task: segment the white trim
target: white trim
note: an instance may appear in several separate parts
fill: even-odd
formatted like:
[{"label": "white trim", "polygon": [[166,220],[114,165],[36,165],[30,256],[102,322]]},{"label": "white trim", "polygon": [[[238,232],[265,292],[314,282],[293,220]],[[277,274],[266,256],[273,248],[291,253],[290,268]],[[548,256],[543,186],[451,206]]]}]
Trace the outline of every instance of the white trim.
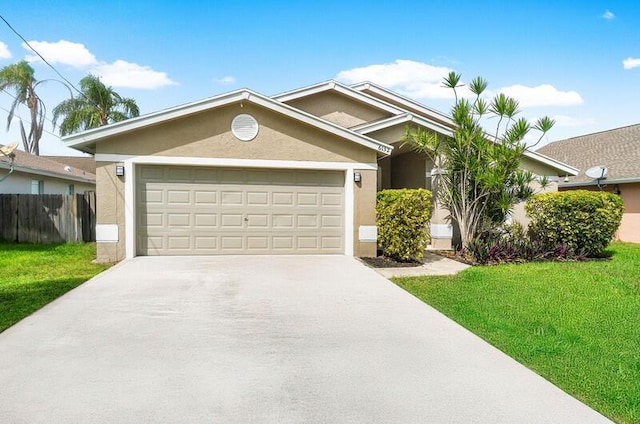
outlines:
[{"label": "white trim", "polygon": [[370,91],[399,103],[403,106],[417,110],[428,116],[433,116],[437,119],[442,120],[445,124],[454,125],[454,122],[445,114],[439,111],[430,108],[417,102],[414,100],[371,82],[362,82],[349,86],[353,89],[359,91]]},{"label": "white trim", "polygon": [[242,101],[250,102],[297,120],[361,145],[377,151],[383,155],[388,155],[392,152],[393,147],[382,142],[357,133],[336,124],[300,110],[247,89],[243,89],[206,99],[119,122],[63,137],[63,141],[66,146],[82,150],[91,150],[90,145],[102,139],[171,120],[199,112]]},{"label": "white trim", "polygon": [[339,93],[355,99],[368,105],[392,114],[402,114],[404,110],[387,102],[374,97],[333,80],[327,81],[300,88],[292,90],[272,96],[273,99],[286,103],[286,102],[326,91],[333,90]]},{"label": "white trim", "polygon": [[415,123],[421,126],[432,130],[447,136],[453,136],[453,130],[443,125],[425,118],[408,113],[401,115],[392,117],[383,120],[370,123],[365,123],[351,129],[362,134],[367,134],[394,126],[409,122]]},{"label": "white trim", "polygon": [[[258,168],[308,169],[325,170],[345,170],[350,169],[377,170],[377,163],[333,162],[298,161],[280,160],[247,159],[221,158],[185,157],[161,156],[142,156],[111,154],[96,154],[95,157],[96,162],[118,162],[143,164],[185,165]],[[129,172],[125,167],[125,175]]]},{"label": "white trim", "polygon": [[[632,177],[630,178],[608,179],[601,180],[601,185],[623,184],[632,183],[636,183],[640,182],[640,177]],[[588,181],[576,182],[570,182],[566,183],[562,182],[559,182],[558,187],[560,188],[569,187],[592,186],[597,186],[597,181],[593,180]]]},{"label": "white trim", "polygon": [[579,175],[579,170],[576,168],[570,166],[554,159],[534,151],[526,150],[525,149],[524,156],[529,157],[529,158],[542,163],[558,170],[562,171],[561,174],[568,174],[574,176]]},{"label": "white trim", "polygon": [[345,227],[345,248],[344,253],[348,256],[354,256],[354,236],[355,204],[354,173],[354,168],[345,169],[345,207],[344,211]]},{"label": "white trim", "polygon": [[125,192],[124,196],[125,200],[125,208],[124,212],[125,216],[125,258],[130,259],[136,256],[136,238],[136,199],[135,195],[136,191],[136,169],[134,161],[124,161],[125,173],[124,180]]}]

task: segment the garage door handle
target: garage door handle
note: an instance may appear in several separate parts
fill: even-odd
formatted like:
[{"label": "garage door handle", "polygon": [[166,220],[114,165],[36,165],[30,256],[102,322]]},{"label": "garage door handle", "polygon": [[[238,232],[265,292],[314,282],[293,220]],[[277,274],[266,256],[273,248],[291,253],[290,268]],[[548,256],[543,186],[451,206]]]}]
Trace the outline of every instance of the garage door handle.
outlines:
[{"label": "garage door handle", "polygon": [[250,221],[248,219],[248,218],[245,217],[244,220],[246,222]]}]

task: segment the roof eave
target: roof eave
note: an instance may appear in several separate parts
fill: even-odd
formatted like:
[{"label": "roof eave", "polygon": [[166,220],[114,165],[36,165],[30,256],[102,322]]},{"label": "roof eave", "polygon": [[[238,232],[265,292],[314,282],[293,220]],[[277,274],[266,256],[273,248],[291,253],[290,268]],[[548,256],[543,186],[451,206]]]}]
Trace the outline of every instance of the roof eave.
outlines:
[{"label": "roof eave", "polygon": [[[91,184],[95,184],[95,178],[87,178],[79,176],[65,174],[59,173],[23,166],[17,165],[13,165],[14,172],[22,172],[31,174],[44,176],[73,181],[86,183]],[[6,162],[0,162],[0,168],[10,169],[10,164]]]},{"label": "roof eave", "polygon": [[369,148],[383,155],[389,155],[394,147],[357,133],[273,99],[247,89],[242,89],[195,102],[156,112],[146,115],[63,137],[63,141],[66,146],[84,151],[93,151],[95,143],[106,138],[182,117],[240,101],[248,101],[302,122]]},{"label": "roof eave", "polygon": [[423,111],[427,114],[432,114],[445,123],[452,126],[456,124],[444,113],[421,104],[407,97],[369,81],[352,84],[350,87],[351,88],[357,91],[361,91],[368,90],[380,95],[390,97],[395,101],[407,107],[411,107],[418,110]]},{"label": "roof eave", "polygon": [[406,112],[398,107],[390,104],[367,94],[354,89],[335,80],[331,80],[319,83],[278,94],[271,97],[273,99],[282,102],[286,102],[330,90],[334,90],[339,93],[356,99],[368,105],[384,111],[391,114],[397,115]]},{"label": "roof eave", "polygon": [[422,117],[416,116],[410,113],[407,113],[376,122],[363,124],[351,129],[362,134],[370,134],[370,133],[388,128],[405,123],[414,123],[437,132],[446,136],[453,136],[453,131],[452,129]]},{"label": "roof eave", "polygon": [[579,169],[570,166],[554,159],[539,153],[529,150],[524,151],[524,156],[537,161],[554,168],[561,172],[565,175],[577,176],[579,173]]}]

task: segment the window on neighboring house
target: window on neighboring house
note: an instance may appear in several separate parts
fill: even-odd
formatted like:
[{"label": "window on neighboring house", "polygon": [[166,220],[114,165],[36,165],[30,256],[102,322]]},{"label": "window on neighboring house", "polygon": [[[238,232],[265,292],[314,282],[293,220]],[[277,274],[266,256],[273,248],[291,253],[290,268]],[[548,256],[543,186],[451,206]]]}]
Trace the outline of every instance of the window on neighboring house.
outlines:
[{"label": "window on neighboring house", "polygon": [[68,187],[67,193],[68,195],[72,195],[75,194],[75,189],[73,184],[69,184]]},{"label": "window on neighboring house", "polygon": [[40,180],[31,180],[31,194],[43,194],[44,192],[44,181]]}]

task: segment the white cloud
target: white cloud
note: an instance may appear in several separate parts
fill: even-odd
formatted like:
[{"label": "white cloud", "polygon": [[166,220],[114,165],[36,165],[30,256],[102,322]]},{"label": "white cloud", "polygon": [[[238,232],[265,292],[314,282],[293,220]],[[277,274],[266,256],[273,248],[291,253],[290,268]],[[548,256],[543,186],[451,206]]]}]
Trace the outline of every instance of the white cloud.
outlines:
[{"label": "white cloud", "polygon": [[370,65],[365,67],[355,68],[339,72],[336,79],[346,83],[355,83],[369,81],[399,92],[413,98],[422,99],[446,99],[453,98],[453,90],[442,87],[442,80],[451,70],[451,68],[435,66],[420,62],[399,59],[391,63]]},{"label": "white cloud", "polygon": [[12,55],[8,47],[4,42],[0,41],[0,59],[8,59],[12,57]]},{"label": "white cloud", "polygon": [[560,91],[553,86],[548,84],[544,84],[533,87],[521,85],[514,85],[500,89],[499,91],[519,101],[521,107],[554,106],[569,106],[582,104],[583,100],[578,92],[572,91]]},{"label": "white cloud", "polygon": [[[85,70],[101,77],[104,83],[115,87],[120,87],[146,89],[154,89],[170,85],[177,85],[177,83],[171,80],[165,72],[154,71],[150,66],[144,66],[122,60],[117,60],[111,64],[98,60],[83,44],[61,40],[57,42],[35,41],[29,41],[30,45],[35,49],[51,64],[62,64]],[[27,54],[25,58],[29,61],[41,61],[37,55]],[[31,51],[24,42],[21,47]],[[0,41],[0,58],[2,58],[2,45]]]},{"label": "white cloud", "polygon": [[623,65],[624,69],[634,69],[632,68],[640,67],[640,58],[636,58],[628,57],[627,59],[623,60]]},{"label": "white cloud", "polygon": [[215,82],[222,85],[227,85],[234,84],[236,81],[235,77],[231,76],[224,76],[224,77],[216,79],[214,79]]},{"label": "white cloud", "polygon": [[103,63],[93,68],[91,72],[96,74],[101,77],[103,82],[107,85],[130,88],[149,89],[149,90],[171,85],[177,85],[177,83],[169,78],[165,72],[154,71],[150,66],[143,66],[121,60],[117,60],[111,64]]},{"label": "white cloud", "polygon": [[606,10],[604,14],[601,16],[605,19],[610,20],[614,18],[616,16],[611,11],[607,10]]},{"label": "white cloud", "polygon": [[[63,64],[78,68],[84,68],[93,65],[97,63],[96,57],[81,43],[75,43],[63,40],[57,42],[35,41],[29,41],[29,44],[45,58],[50,64]],[[35,54],[27,54],[26,59],[31,62],[42,60]],[[27,45],[23,42],[22,47],[31,51]]]},{"label": "white cloud", "polygon": [[551,118],[556,122],[554,127],[561,127],[570,128],[583,127],[593,125],[597,122],[592,118],[577,118],[565,115],[556,115]]}]

